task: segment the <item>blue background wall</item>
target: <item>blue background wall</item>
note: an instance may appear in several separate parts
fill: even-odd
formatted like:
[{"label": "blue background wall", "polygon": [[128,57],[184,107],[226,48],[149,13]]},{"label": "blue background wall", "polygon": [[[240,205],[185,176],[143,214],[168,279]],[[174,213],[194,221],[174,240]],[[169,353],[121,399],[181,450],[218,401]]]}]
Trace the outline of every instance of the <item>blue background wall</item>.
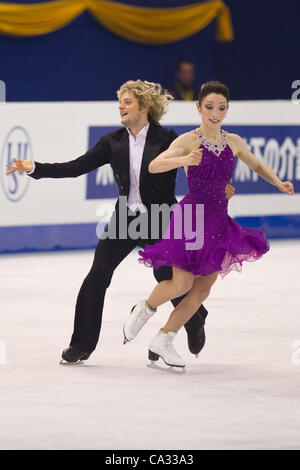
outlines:
[{"label": "blue background wall", "polygon": [[[98,100],[116,100],[116,91],[125,80],[139,78],[160,82],[165,86],[170,86],[173,80],[176,62],[183,58],[191,60],[196,64],[196,82],[198,87],[203,81],[213,78],[223,81],[230,87],[232,99],[289,99],[291,95],[291,82],[300,78],[298,55],[299,40],[296,36],[299,26],[300,0],[289,0],[284,4],[279,0],[225,0],[231,11],[235,34],[235,41],[228,43],[216,43],[215,38],[215,23],[211,24],[204,30],[190,38],[173,44],[161,46],[149,46],[133,43],[111,33],[96,22],[88,13],[84,13],[68,26],[48,35],[29,38],[15,38],[0,36],[0,52],[1,56],[0,79],[6,81],[7,93],[7,101]],[[126,3],[150,6],[178,6],[188,3],[183,0],[126,0]],[[42,0],[15,0],[10,3],[40,3]],[[198,3],[198,0],[189,0],[189,3]]]}]

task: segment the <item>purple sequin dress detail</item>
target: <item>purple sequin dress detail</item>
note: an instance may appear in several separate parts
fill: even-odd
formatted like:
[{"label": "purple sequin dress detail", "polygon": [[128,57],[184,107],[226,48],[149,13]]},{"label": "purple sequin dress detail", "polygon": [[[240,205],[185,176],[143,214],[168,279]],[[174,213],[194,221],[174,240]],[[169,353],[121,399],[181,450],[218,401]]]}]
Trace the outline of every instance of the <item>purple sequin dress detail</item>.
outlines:
[{"label": "purple sequin dress detail", "polygon": [[[153,245],[145,245],[145,249],[139,251],[140,257],[138,261],[156,269],[162,266],[173,266],[191,272],[196,276],[205,275],[217,272],[223,277],[232,270],[241,271],[242,261],[254,261],[262,257],[270,248],[264,230],[246,228],[240,225],[228,215],[228,202],[225,196],[225,187],[232,178],[234,167],[234,156],[230,147],[227,143],[226,133],[222,131],[222,140],[220,144],[216,145],[210,143],[197,131],[203,151],[202,161],[196,166],[189,166],[187,175],[189,191],[187,195],[176,205],[171,217],[169,228],[161,239]],[[187,243],[195,243],[197,236],[188,235],[199,231],[199,222],[198,217],[201,203],[204,208],[204,225],[201,229],[204,235],[202,248],[187,249]],[[183,216],[188,213],[189,221]]]}]

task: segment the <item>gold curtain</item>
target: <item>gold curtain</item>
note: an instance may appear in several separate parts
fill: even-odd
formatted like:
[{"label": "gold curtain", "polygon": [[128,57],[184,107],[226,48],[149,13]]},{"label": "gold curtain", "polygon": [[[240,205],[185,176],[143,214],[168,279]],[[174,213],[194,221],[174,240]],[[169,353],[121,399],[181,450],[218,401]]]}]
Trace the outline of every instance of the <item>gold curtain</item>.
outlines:
[{"label": "gold curtain", "polygon": [[138,43],[159,45],[179,41],[198,32],[207,26],[212,20],[216,19],[216,40],[221,41],[229,41],[233,39],[233,31],[229,9],[222,0],[212,0],[180,7],[158,8],[152,8],[136,6],[104,0],[58,0],[37,4],[22,4],[0,3],[0,34],[19,36],[31,36],[47,34],[65,26],[86,10],[88,10],[98,22],[111,31],[124,38]]},{"label": "gold curtain", "polygon": [[57,1],[35,4],[10,4],[0,3],[0,33],[17,36],[32,36],[46,34],[52,32],[65,26],[82,13],[86,8],[85,3],[80,0],[57,0]]}]

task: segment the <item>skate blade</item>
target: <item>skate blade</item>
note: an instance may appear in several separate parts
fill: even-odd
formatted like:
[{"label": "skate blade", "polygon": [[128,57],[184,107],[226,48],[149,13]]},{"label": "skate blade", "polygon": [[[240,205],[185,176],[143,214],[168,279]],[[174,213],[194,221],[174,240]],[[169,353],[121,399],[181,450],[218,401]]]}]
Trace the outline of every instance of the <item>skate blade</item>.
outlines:
[{"label": "skate blade", "polygon": [[185,367],[173,366],[168,365],[166,364],[167,367],[162,366],[158,365],[156,361],[152,361],[146,366],[149,368],[165,372],[177,375],[181,375],[186,373],[186,371]]},{"label": "skate blade", "polygon": [[81,366],[85,364],[84,360],[82,360],[75,362],[71,362],[65,361],[63,358],[59,363],[59,365],[68,366]]},{"label": "skate blade", "polygon": [[126,338],[124,327],[123,325],[123,345],[124,345],[130,341]]},{"label": "skate blade", "polygon": [[126,337],[124,333],[123,334],[123,345],[127,344],[129,341]]},{"label": "skate blade", "polygon": [[[130,341],[126,338],[125,334],[124,323],[123,328],[123,345],[124,345]],[[137,304],[133,306],[131,310],[130,315],[131,315],[133,311]]]}]

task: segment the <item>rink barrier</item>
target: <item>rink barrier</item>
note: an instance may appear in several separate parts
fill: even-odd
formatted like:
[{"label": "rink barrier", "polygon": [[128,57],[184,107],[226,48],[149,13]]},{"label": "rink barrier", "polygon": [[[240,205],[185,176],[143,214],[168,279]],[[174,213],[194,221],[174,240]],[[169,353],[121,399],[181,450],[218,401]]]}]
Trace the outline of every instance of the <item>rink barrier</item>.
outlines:
[{"label": "rink barrier", "polygon": [[[96,228],[97,224],[92,223],[86,224],[72,224],[50,225],[23,226],[7,227],[0,227],[0,254],[49,251],[72,250],[94,249],[98,241],[96,233]],[[300,238],[300,214],[295,215],[239,217],[234,218],[237,222],[245,227],[258,229],[265,228],[268,239],[283,239]],[[98,223],[98,227],[99,231],[104,230],[105,224]]]},{"label": "rink barrier", "polygon": [[[96,229],[100,205],[102,213],[109,206],[114,206],[118,191],[112,167],[107,164],[77,178],[47,178],[38,181],[18,171],[9,176],[5,175],[8,165],[12,164],[14,158],[53,163],[60,163],[73,160],[97,143],[101,137],[120,128],[120,117],[118,111],[118,102],[97,102],[5,103],[0,118],[0,203],[1,210],[0,229],[0,253],[8,253],[59,250],[92,249],[97,243]],[[294,185],[295,195],[290,197],[280,194],[275,186],[268,184],[237,158],[233,176],[233,185],[236,191],[230,207],[230,215],[243,225],[255,228],[264,227],[269,238],[299,238],[300,234],[300,120],[299,107],[290,100],[265,101],[232,101],[224,126],[227,131],[241,135],[251,152],[261,161],[270,166],[282,181],[290,180]],[[173,102],[162,122],[164,127],[173,128],[179,135],[199,126],[199,116],[194,102]],[[175,194],[178,198],[188,192],[187,179],[184,170],[180,168],[177,175]]]}]

